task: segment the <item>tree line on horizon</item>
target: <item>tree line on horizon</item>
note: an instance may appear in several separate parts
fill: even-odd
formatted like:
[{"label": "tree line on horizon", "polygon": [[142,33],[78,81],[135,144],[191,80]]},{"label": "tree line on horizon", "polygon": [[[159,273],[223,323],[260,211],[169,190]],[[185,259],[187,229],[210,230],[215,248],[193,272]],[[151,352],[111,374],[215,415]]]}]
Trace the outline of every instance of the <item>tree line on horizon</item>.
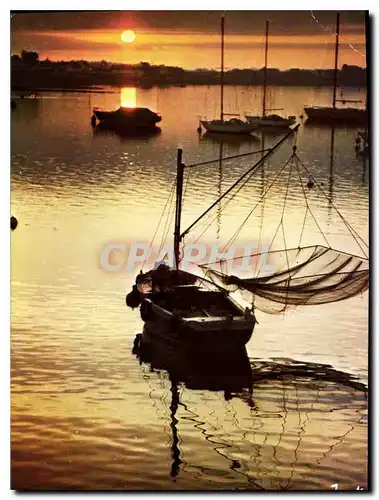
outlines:
[{"label": "tree line on horizon", "polygon": [[[104,60],[100,61],[73,60],[69,61],[52,61],[48,59],[40,60],[38,52],[22,50],[21,54],[12,54],[11,59],[11,71],[12,89],[25,85],[25,76],[27,75],[30,86],[63,88],[72,86],[83,87],[93,85],[123,85],[134,84],[144,87],[172,85],[216,85],[220,83],[220,70],[201,68],[193,70],[186,70],[180,67],[161,65],[155,65],[142,61],[137,64],[112,63]],[[306,86],[333,85],[334,77],[334,69],[307,69],[291,68],[287,70],[280,70],[276,68],[267,68],[267,85],[289,85]],[[226,70],[224,74],[224,83],[232,85],[262,85],[264,78],[264,68],[255,69],[251,68],[241,69],[236,68]],[[338,72],[338,85],[362,87],[366,85],[366,69],[358,66],[344,64]]]}]

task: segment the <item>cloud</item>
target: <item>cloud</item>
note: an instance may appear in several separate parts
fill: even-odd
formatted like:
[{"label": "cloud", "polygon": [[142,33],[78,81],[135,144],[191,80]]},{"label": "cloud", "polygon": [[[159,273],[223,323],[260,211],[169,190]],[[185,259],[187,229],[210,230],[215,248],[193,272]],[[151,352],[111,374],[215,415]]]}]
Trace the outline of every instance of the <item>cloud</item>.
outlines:
[{"label": "cloud", "polygon": [[[12,31],[19,32],[30,30],[34,31],[104,29],[136,29],[158,33],[178,31],[185,33],[197,33],[201,34],[220,33],[220,12],[214,11],[134,11],[112,12],[55,12],[16,13],[12,16],[11,25]],[[247,10],[243,11],[226,11],[226,33],[241,35],[264,33],[266,19],[270,22],[270,32],[290,36],[296,34],[310,35],[319,33],[323,25],[333,30],[335,25],[336,11],[313,11],[313,17],[311,11],[262,11]],[[364,11],[342,11],[341,16],[341,27],[346,33],[363,32],[364,28]],[[315,21],[314,16],[319,22]]]}]

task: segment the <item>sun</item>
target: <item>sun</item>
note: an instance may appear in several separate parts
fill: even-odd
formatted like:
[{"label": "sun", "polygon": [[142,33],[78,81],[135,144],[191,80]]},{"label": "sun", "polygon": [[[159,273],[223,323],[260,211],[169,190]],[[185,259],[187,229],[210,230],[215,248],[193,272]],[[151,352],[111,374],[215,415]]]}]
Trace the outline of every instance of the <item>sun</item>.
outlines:
[{"label": "sun", "polygon": [[131,43],[136,40],[136,35],[134,31],[132,30],[126,30],[122,32],[121,37],[122,42],[127,43]]}]

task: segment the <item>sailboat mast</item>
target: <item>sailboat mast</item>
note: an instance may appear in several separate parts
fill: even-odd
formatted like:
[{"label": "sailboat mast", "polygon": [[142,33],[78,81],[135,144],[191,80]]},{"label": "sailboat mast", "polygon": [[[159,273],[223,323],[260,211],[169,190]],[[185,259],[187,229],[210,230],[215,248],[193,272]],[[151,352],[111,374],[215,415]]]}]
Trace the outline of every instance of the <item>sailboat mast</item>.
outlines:
[{"label": "sailboat mast", "polygon": [[269,23],[270,22],[266,21],[266,25],[265,44],[265,54],[264,75],[263,92],[262,113],[262,117],[264,117],[266,113],[266,97],[267,77],[267,71],[268,51],[268,39],[269,27]]},{"label": "sailboat mast", "polygon": [[177,270],[179,268],[180,256],[180,231],[181,221],[182,199],[183,182],[184,170],[184,165],[182,162],[182,149],[178,149],[177,154],[177,174],[176,197],[176,210],[175,215],[174,238],[174,250],[175,266]]},{"label": "sailboat mast", "polygon": [[335,58],[334,73],[333,94],[333,108],[337,107],[336,106],[336,97],[337,85],[338,63],[339,42],[340,20],[340,14],[341,13],[337,12],[336,25],[336,31],[335,52]]},{"label": "sailboat mast", "polygon": [[301,124],[297,124],[294,128],[290,129],[288,133],[284,136],[262,156],[260,160],[255,163],[231,186],[207,209],[180,235],[180,238],[184,237],[197,223],[225,197],[244,179],[250,174],[252,174],[258,167],[262,163],[267,159],[279,148],[282,143],[299,129],[300,125]]},{"label": "sailboat mast", "polygon": [[221,105],[220,120],[223,121],[224,115],[224,25],[225,19],[223,15],[221,18],[221,66],[220,83],[221,101]]}]

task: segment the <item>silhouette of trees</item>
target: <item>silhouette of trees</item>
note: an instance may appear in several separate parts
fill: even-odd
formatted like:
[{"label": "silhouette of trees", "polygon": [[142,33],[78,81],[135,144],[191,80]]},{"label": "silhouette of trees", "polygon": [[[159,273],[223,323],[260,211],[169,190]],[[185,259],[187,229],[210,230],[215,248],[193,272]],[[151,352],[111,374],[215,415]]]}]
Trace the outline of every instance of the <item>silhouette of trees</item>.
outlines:
[{"label": "silhouette of trees", "polygon": [[29,65],[34,65],[38,64],[39,60],[39,55],[38,53],[33,51],[29,51],[23,50],[21,54],[21,58],[23,61],[24,62]]},{"label": "silhouette of trees", "polygon": [[[60,61],[39,60],[39,53],[32,51],[22,50],[21,55],[15,54],[11,56],[12,80],[12,88],[66,88],[80,88],[92,85],[135,85],[147,88],[154,86],[177,85],[220,85],[220,72],[214,69],[202,69],[186,70],[180,67],[161,65],[153,65],[148,62],[142,61],[137,64],[125,64],[102,61],[88,61],[82,60]],[[267,68],[267,85],[293,85],[308,86],[333,85],[334,74],[332,69],[318,69],[312,70],[292,68],[283,71],[276,68]],[[224,83],[228,85],[262,85],[264,80],[264,73],[263,68],[255,68],[243,69],[236,68],[225,71],[224,78]],[[366,85],[366,69],[358,66],[345,65],[338,72],[338,86],[356,86],[360,87]]]}]

